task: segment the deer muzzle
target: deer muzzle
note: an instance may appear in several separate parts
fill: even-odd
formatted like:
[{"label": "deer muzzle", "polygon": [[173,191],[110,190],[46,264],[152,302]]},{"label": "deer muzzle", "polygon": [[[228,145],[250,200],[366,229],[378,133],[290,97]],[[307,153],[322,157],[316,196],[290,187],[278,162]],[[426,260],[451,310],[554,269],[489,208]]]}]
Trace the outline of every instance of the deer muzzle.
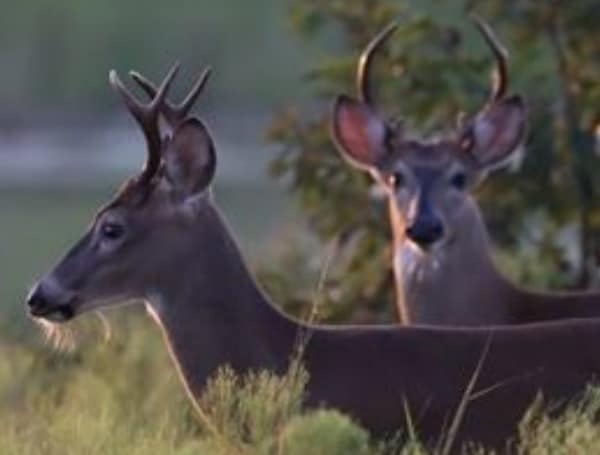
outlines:
[{"label": "deer muzzle", "polygon": [[52,286],[45,286],[43,282],[40,282],[34,286],[27,298],[27,306],[30,316],[36,318],[40,318],[55,322],[64,322],[73,318],[75,314],[76,299],[74,295],[60,295],[54,290]]}]

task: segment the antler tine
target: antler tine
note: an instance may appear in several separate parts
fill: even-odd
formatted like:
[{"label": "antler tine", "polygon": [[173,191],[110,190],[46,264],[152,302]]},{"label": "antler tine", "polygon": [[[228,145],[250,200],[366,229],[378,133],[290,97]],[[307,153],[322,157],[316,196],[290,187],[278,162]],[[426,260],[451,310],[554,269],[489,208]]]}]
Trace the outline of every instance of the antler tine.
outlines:
[{"label": "antler tine", "polygon": [[368,104],[372,104],[372,96],[370,84],[370,76],[373,58],[373,57],[378,49],[389,36],[395,31],[399,24],[395,21],[390,24],[376,36],[371,40],[359,57],[359,62],[357,67],[356,82],[357,90],[360,100]]},{"label": "antler tine", "polygon": [[[198,97],[203,90],[212,72],[212,68],[207,67],[197,80],[193,87],[185,98],[181,103],[174,105],[166,99],[163,105],[163,113],[168,123],[173,128],[179,123],[184,120],[195,103]],[[154,84],[138,72],[133,71],[129,74],[134,80],[146,93],[150,98],[154,98],[156,94],[157,90]]]},{"label": "antler tine", "polygon": [[179,69],[179,63],[175,63],[171,68],[148,104],[142,104],[129,92],[114,70],[111,70],[109,74],[109,80],[112,87],[119,93],[128,109],[141,127],[147,143],[147,159],[141,174],[139,178],[141,182],[148,183],[152,178],[160,166],[161,158],[161,139],[158,127],[158,116],[165,101],[166,95],[175,76]]},{"label": "antler tine", "polygon": [[212,73],[212,67],[207,67],[202,73],[184,100],[181,102],[177,108],[179,110],[186,115],[190,111],[192,107],[195,103],[198,97],[203,90],[209,78]]},{"label": "antler tine", "polygon": [[492,102],[497,101],[505,96],[509,83],[507,63],[508,57],[508,53],[504,46],[498,40],[490,26],[479,16],[475,14],[471,14],[471,18],[484,38],[488,46],[494,55],[496,62],[496,67],[493,76],[493,87],[490,99]]}]

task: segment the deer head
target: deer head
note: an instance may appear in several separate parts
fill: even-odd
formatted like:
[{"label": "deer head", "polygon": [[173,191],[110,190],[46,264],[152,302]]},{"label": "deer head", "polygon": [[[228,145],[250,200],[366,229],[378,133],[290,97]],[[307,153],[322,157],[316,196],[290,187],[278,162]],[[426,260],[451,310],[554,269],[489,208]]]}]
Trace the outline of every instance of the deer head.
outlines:
[{"label": "deer head", "polygon": [[[213,142],[207,129],[199,119],[188,115],[194,102],[202,90],[209,74],[205,71],[182,104],[174,105],[167,101],[168,90],[178,70],[176,63],[158,88],[137,73],[131,73],[132,77],[152,99],[146,104],[142,104],[129,93],[115,72],[110,72],[110,84],[121,96],[126,106],[143,131],[147,148],[147,160],[141,172],[128,180],[109,203],[97,213],[85,234],[49,274],[38,282],[29,294],[27,301],[31,315],[53,321],[65,321],[91,309],[129,300],[147,297],[153,291],[148,283],[160,283],[160,273],[155,266],[158,261],[162,267],[180,267],[181,258],[185,257],[187,233],[192,215],[203,208],[209,196],[209,187],[215,171],[216,159]],[[163,115],[171,131],[161,136],[158,120]],[[147,256],[159,254],[156,245],[163,245],[161,256],[150,261]]]},{"label": "deer head", "polygon": [[478,208],[468,193],[491,171],[500,168],[511,159],[525,135],[526,111],[521,96],[506,96],[508,84],[506,51],[498,42],[490,28],[480,18],[475,18],[476,24],[493,52],[496,62],[494,85],[490,98],[481,111],[466,121],[452,134],[445,138],[430,141],[408,137],[395,122],[391,122],[381,115],[373,104],[370,86],[370,70],[375,52],[392,33],[398,24],[391,24],[370,42],[359,59],[357,78],[358,99],[341,95],[335,102],[333,110],[332,135],[342,156],[354,166],[369,173],[386,189],[393,214],[395,237],[401,236],[424,255],[451,243],[473,216],[478,216]]}]

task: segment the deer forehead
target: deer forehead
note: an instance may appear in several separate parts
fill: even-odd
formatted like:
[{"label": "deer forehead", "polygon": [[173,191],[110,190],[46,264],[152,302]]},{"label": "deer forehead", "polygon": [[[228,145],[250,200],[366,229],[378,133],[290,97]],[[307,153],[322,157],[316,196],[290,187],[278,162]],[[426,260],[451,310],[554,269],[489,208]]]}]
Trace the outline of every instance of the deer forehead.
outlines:
[{"label": "deer forehead", "polygon": [[390,154],[383,166],[384,172],[393,173],[399,171],[409,171],[418,181],[429,182],[465,166],[461,157],[461,151],[459,147],[453,143],[448,141],[430,143],[412,142],[405,147]]},{"label": "deer forehead", "polygon": [[143,192],[138,186],[134,177],[124,183],[117,191],[110,200],[101,207],[95,214],[93,221],[95,223],[112,219],[132,219],[128,216],[137,213],[149,213],[158,211],[163,204],[161,199],[165,199],[156,190],[147,192]]}]

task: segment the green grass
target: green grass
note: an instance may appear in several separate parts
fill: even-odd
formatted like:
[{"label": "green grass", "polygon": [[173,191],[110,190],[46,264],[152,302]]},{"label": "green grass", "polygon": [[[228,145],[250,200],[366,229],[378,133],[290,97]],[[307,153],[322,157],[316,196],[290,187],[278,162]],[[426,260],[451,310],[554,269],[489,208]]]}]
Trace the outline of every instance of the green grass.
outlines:
[{"label": "green grass", "polygon": [[109,342],[103,342],[97,331],[80,329],[89,335],[73,353],[58,353],[40,342],[27,345],[4,342],[0,350],[4,360],[0,375],[0,425],[0,445],[3,454],[43,454],[186,453],[187,447],[196,444],[198,430],[189,403],[180,386],[163,348],[158,330],[151,330],[139,318],[132,315],[119,325],[120,336]]},{"label": "green grass", "polygon": [[[92,455],[117,454],[204,454],[219,455],[242,454],[321,454],[326,455],[433,454],[415,440],[408,444],[372,440],[364,429],[347,417],[333,410],[302,411],[301,403],[308,375],[299,366],[282,378],[261,372],[242,378],[236,377],[226,366],[212,381],[200,403],[201,413],[196,413],[185,395],[166,354],[159,331],[132,311],[115,323],[116,337],[105,342],[92,324],[79,325],[80,344],[72,353],[59,353],[44,345],[32,346],[4,343],[0,349],[0,356],[6,360],[0,368],[0,446],[3,454]],[[520,453],[535,455],[561,453],[578,454],[597,453],[600,448],[600,427],[596,422],[600,401],[600,390],[592,387],[587,392],[584,399],[559,416],[550,417],[542,403],[536,401],[520,428]],[[467,453],[491,453],[480,447]]]}]

